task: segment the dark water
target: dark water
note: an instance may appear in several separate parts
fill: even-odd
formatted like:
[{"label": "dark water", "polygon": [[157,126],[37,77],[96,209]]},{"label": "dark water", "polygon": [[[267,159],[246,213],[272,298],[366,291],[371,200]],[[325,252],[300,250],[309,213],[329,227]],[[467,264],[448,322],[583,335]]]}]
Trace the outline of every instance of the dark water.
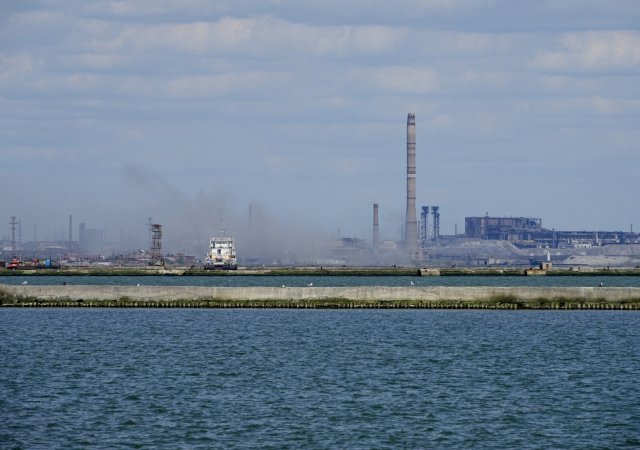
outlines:
[{"label": "dark water", "polygon": [[0,448],[460,448],[527,449],[640,448],[640,312],[606,312],[379,311],[275,310],[0,309]]},{"label": "dark water", "polygon": [[610,287],[640,287],[640,276],[544,276],[540,277],[510,276],[460,276],[428,277],[392,276],[244,276],[233,276],[28,276],[10,276],[0,277],[0,284],[20,284],[26,281],[29,284],[52,285],[65,284],[104,285],[126,285],[195,286],[231,286],[235,287],[254,286],[267,286],[278,287],[284,284],[288,286],[307,286],[310,282],[315,286],[407,286],[412,282],[418,286],[547,286],[590,287],[597,286],[601,283]]}]

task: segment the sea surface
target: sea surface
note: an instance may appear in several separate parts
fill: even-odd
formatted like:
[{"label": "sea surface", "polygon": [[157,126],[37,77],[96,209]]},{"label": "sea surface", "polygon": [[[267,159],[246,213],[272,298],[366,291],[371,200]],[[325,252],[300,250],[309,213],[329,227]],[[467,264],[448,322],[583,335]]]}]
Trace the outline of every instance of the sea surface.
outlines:
[{"label": "sea surface", "polygon": [[315,310],[76,309],[1,308],[0,313],[0,449],[34,449],[225,448],[322,449],[418,448],[565,449],[640,448],[640,313],[612,311]]},{"label": "sea surface", "polygon": [[310,285],[322,287],[339,286],[406,286],[412,283],[417,286],[538,286],[592,287],[602,285],[610,287],[640,287],[640,277],[636,276],[471,276],[440,276],[436,277],[402,276],[257,276],[253,275],[203,276],[51,276],[44,275],[32,276],[18,276],[0,276],[0,284],[15,284],[58,285],[64,284],[79,285],[130,285],[183,286],[229,286],[233,287],[260,286],[278,287],[284,284],[288,286],[306,286]]}]

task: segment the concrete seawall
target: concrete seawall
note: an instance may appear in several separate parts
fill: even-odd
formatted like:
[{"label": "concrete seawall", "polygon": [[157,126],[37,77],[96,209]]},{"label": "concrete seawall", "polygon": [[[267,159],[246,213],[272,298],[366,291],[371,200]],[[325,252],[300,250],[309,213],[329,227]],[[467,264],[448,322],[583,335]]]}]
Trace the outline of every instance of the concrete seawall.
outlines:
[{"label": "concrete seawall", "polygon": [[364,307],[392,302],[398,307],[409,306],[428,307],[438,304],[442,305],[446,303],[459,305],[488,303],[519,304],[523,307],[552,302],[593,304],[620,303],[640,305],[640,288],[614,287],[451,287],[440,286],[420,287],[386,287],[372,286],[350,287],[235,287],[80,285],[0,285],[4,306],[24,304],[31,302],[45,302],[47,306],[71,302],[93,302],[91,306],[100,306],[100,302],[118,302],[118,306],[153,306],[154,302],[165,306],[174,301],[179,306],[208,306],[275,306],[288,307],[296,304],[320,306],[347,302],[352,307]]}]

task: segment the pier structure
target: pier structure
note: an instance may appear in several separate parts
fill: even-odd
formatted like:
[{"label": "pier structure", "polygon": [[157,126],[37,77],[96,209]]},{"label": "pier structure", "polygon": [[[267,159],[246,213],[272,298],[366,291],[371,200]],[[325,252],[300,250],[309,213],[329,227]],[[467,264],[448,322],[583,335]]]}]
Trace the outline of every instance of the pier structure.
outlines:
[{"label": "pier structure", "polygon": [[508,287],[473,286],[417,286],[395,287],[373,286],[329,287],[229,287],[86,285],[0,285],[0,306],[97,306],[190,307],[259,307],[390,308],[456,308],[519,309],[640,309],[640,288],[628,287],[532,287],[528,286]]}]

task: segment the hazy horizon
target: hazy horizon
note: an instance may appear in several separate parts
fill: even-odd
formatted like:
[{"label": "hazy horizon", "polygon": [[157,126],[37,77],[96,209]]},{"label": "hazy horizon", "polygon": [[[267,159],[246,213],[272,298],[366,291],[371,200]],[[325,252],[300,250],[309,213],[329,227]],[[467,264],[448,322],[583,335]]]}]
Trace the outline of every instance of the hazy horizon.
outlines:
[{"label": "hazy horizon", "polygon": [[[299,250],[325,238],[350,237],[371,240],[373,202],[380,205],[380,239],[400,239],[405,214],[406,114],[415,112],[417,137],[417,206],[440,205],[442,235],[463,232],[465,216],[521,216],[542,218],[543,227],[567,230],[640,230],[636,183],[640,176],[640,9],[634,0],[608,1],[404,0],[397,2],[265,1],[140,0],[136,1],[26,0],[0,4],[0,175],[4,182],[0,238],[10,236],[10,216],[22,221],[22,242],[33,239],[35,225],[39,239],[68,236],[68,215],[73,214],[75,240],[80,221],[118,241],[121,231],[145,242],[147,217],[164,226],[167,251],[180,251],[181,243],[215,234],[221,222],[250,245],[278,245],[290,239]],[[254,209],[261,233],[249,229],[248,206]]]}]

